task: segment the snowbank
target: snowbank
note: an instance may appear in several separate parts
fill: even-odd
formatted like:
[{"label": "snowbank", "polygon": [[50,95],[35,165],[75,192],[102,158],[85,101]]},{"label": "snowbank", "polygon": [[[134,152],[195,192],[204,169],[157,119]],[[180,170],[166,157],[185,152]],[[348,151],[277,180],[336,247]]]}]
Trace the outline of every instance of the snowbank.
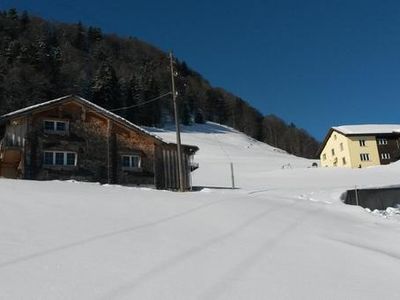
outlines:
[{"label": "snowbank", "polygon": [[[178,193],[140,188],[72,182],[38,182],[0,179],[0,299],[379,299],[399,299],[400,293],[398,287],[400,251],[399,221],[395,218],[383,218],[358,207],[345,205],[338,200],[343,190],[357,186],[397,185],[400,172],[399,164],[359,170],[310,168],[312,161],[288,155],[282,151],[253,140],[233,130],[213,124],[198,128],[184,128],[183,142],[198,145],[201,149],[195,160],[200,161],[200,169],[195,171],[194,182],[205,189],[190,193]],[[235,164],[237,182],[241,189],[233,190],[223,188],[229,185],[229,161]],[[173,133],[166,131],[157,131],[164,138],[171,138]],[[292,168],[281,168],[288,163]],[[387,213],[398,216],[393,210]]]}]

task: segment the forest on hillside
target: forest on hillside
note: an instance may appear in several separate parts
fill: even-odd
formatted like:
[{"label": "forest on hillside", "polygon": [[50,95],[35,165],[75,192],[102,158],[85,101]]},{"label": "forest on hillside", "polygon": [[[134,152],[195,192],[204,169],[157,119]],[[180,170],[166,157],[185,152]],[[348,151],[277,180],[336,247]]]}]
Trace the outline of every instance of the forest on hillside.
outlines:
[{"label": "forest on hillside", "polygon": [[[76,94],[108,109],[112,109],[129,106],[137,106],[130,109],[115,112],[136,124],[161,127],[173,121],[173,110],[171,96],[143,105],[139,104],[171,91],[171,84],[168,54],[159,49],[134,37],[122,38],[112,34],[104,34],[100,28],[96,27],[47,21],[24,12],[20,13],[13,9],[6,11],[0,11],[0,115],[27,106],[69,94]],[[175,66],[177,72],[176,81],[181,122],[186,125],[211,121],[227,125],[245,133],[252,137],[296,155],[309,158],[314,158],[320,144],[303,129],[299,129],[293,124],[288,124],[278,117],[273,115],[264,116],[244,100],[220,88],[213,87],[200,74],[188,67],[187,63],[176,59]]]}]

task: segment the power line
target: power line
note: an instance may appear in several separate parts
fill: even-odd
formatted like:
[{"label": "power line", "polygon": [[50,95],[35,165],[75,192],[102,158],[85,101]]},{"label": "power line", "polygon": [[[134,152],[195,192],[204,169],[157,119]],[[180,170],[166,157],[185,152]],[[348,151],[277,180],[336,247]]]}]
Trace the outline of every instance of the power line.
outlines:
[{"label": "power line", "polygon": [[172,92],[168,92],[168,93],[161,95],[157,97],[141,103],[134,105],[118,108],[114,109],[110,109],[110,111],[117,111],[129,109],[142,106],[152,102],[154,102],[162,98],[171,94],[172,94]]}]

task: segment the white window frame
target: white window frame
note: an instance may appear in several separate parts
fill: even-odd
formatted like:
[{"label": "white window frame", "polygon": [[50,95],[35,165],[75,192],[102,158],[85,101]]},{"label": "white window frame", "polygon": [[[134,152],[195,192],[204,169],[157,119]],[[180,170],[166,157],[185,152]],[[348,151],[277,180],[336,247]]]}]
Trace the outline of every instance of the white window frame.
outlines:
[{"label": "white window frame", "polygon": [[388,140],[385,138],[378,138],[378,145],[387,145],[388,144]]},{"label": "white window frame", "polygon": [[360,147],[365,147],[366,145],[366,140],[364,139],[360,139],[359,142]]},{"label": "white window frame", "polygon": [[390,153],[381,153],[381,158],[382,160],[386,160],[391,159],[391,157]]},{"label": "white window frame", "polygon": [[369,153],[360,153],[360,160],[363,161],[370,161]]},{"label": "white window frame", "polygon": [[[50,119],[44,119],[43,122],[43,128],[44,132],[54,134],[68,134],[69,130],[69,122],[68,120]],[[57,124],[59,123],[64,123],[65,125],[65,130],[57,130]],[[53,123],[53,128],[51,129],[46,129],[46,125],[45,127],[46,122],[50,122]]]},{"label": "white window frame", "polygon": [[[44,150],[43,153],[43,165],[46,166],[52,166],[57,167],[55,166],[64,167],[76,167],[77,165],[78,154],[76,152],[70,151],[66,151],[48,150]],[[56,164],[56,153],[63,153],[63,164],[61,165]],[[68,154],[72,154],[71,153],[75,155],[74,165],[68,165],[67,162],[67,158]],[[47,164],[45,161],[45,153],[51,153],[52,155],[52,164]]]},{"label": "white window frame", "polygon": [[[125,170],[141,170],[142,168],[142,160],[140,155],[138,154],[125,154],[121,155],[121,161],[122,169]],[[129,159],[129,166],[124,166],[123,163],[124,157],[128,157]],[[133,166],[133,158],[138,158],[138,164],[137,166]]]}]

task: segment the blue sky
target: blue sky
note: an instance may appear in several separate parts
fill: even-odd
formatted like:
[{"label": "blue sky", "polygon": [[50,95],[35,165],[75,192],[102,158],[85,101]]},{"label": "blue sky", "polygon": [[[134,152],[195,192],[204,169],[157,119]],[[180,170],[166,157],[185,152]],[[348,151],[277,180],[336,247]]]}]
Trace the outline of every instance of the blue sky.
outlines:
[{"label": "blue sky", "polygon": [[136,1],[116,1],[72,0],[62,1],[36,0],[26,1],[0,0],[0,9],[14,7],[53,20],[72,22],[82,21],[86,25],[100,26],[104,32],[134,36],[151,43],[164,50],[173,49],[177,57],[199,72],[215,86],[221,86],[248,101],[264,114],[274,114],[307,130],[318,139],[322,139],[330,126],[357,123],[400,123],[400,1],[384,0],[377,1],[365,0],[274,0],[254,0],[240,1],[236,0]]}]

